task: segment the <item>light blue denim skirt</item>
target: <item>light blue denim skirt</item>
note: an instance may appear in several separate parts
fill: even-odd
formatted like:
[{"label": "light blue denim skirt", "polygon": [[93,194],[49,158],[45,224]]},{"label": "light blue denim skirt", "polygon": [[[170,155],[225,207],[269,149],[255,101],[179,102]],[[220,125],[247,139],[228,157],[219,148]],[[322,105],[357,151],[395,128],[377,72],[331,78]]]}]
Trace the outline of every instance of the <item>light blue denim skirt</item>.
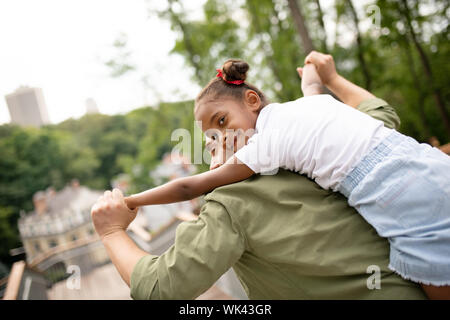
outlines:
[{"label": "light blue denim skirt", "polygon": [[361,215],[374,227],[380,236],[388,238],[390,245],[390,261],[389,268],[405,278],[413,281],[436,286],[450,285],[450,157],[438,149],[426,144],[420,144],[412,138],[394,131],[379,144],[352,169],[339,186],[339,191],[347,197],[349,205],[356,208]]}]

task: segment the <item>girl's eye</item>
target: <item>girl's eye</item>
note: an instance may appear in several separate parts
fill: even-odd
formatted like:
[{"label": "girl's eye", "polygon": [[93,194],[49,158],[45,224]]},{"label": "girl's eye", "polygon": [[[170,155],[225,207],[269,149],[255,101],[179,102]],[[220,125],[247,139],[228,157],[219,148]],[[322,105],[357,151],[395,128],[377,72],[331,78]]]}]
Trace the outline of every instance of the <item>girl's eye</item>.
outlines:
[{"label": "girl's eye", "polygon": [[219,119],[219,125],[223,125],[224,123],[224,121],[225,117],[223,117]]}]

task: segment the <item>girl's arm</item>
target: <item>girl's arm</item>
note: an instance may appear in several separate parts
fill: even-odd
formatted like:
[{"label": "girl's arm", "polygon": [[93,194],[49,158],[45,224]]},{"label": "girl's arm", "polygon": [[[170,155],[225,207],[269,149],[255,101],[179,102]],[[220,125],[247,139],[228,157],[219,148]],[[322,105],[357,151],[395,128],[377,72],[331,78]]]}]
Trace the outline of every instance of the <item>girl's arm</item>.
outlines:
[{"label": "girl's arm", "polygon": [[242,163],[234,156],[233,156],[219,168],[199,174],[187,177],[176,179],[163,185],[125,198],[125,202],[130,209],[145,205],[164,204],[182,201],[190,200],[210,191],[217,187],[237,182],[251,177],[254,173],[251,169]]},{"label": "girl's arm", "polygon": [[344,103],[355,108],[364,100],[375,98],[373,94],[366,90],[347,80],[338,74],[336,70],[334,61],[332,56],[313,51],[305,58],[305,64],[314,64],[321,79],[323,84],[329,89]]}]

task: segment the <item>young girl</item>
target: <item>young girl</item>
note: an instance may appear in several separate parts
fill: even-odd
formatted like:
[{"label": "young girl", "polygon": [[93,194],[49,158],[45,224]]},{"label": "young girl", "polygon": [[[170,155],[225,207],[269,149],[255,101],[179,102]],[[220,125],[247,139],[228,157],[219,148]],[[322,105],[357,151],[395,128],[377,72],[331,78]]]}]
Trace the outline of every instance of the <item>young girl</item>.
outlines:
[{"label": "young girl", "polygon": [[[237,60],[228,60],[216,76],[200,93],[196,99],[194,112],[196,119],[201,121],[209,146],[213,145],[213,153],[232,145],[236,153],[221,166],[208,172],[172,181],[162,186],[125,198],[128,207],[176,202],[195,198],[220,186],[244,180],[256,173],[272,173],[279,167],[304,174],[313,179],[323,188],[340,192],[348,198],[348,202],[375,228],[380,235],[389,239],[391,247],[389,267],[405,278],[425,285],[440,286],[450,286],[450,158],[439,150],[385,127],[383,123],[347,105],[320,91],[322,83],[314,64],[305,64],[302,76],[302,88],[305,97],[286,103],[269,103],[261,91],[245,82],[248,64]],[[253,135],[245,137],[247,144],[240,148],[236,144],[236,131],[245,132],[254,130]],[[211,134],[215,131],[223,135]]]}]

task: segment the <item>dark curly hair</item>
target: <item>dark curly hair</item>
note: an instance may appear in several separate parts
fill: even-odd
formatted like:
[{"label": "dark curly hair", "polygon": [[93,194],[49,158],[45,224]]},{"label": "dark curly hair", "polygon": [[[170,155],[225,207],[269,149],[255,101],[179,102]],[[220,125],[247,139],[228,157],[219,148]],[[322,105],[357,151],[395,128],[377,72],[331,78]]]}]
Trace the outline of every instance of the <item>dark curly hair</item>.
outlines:
[{"label": "dark curly hair", "polygon": [[[222,69],[223,78],[221,77],[215,77],[205,86],[197,96],[195,102],[197,106],[200,101],[207,99],[210,101],[216,100],[222,97],[232,97],[238,100],[242,100],[246,90],[252,90],[257,93],[261,100],[263,107],[269,103],[266,97],[259,89],[252,85],[245,82],[249,68],[249,64],[244,61],[235,59],[229,59],[223,64]],[[226,81],[235,81],[237,80],[245,81],[240,84],[231,84]]]}]

